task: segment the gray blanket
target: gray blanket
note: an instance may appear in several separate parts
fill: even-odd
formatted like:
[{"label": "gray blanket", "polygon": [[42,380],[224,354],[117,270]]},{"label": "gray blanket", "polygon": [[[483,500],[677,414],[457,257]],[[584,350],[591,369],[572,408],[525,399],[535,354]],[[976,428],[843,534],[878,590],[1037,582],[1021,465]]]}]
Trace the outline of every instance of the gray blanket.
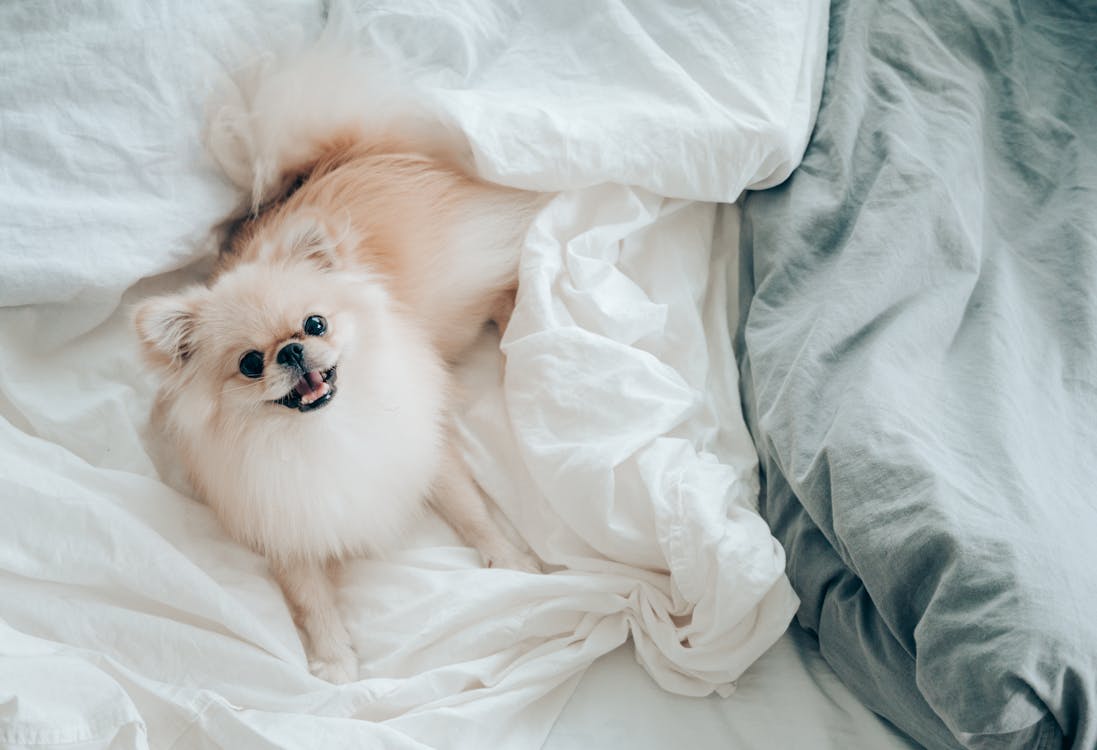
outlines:
[{"label": "gray blanket", "polygon": [[743,315],[739,339],[744,405],[761,454],[766,483],[763,512],[789,553],[789,574],[802,599],[799,622],[817,633],[824,656],[871,707],[929,747],[1097,748],[1097,7],[1080,4],[961,0],[953,5],[905,0],[878,4],[834,1],[827,75],[816,132],[801,167],[787,184],[747,199],[743,232]]}]

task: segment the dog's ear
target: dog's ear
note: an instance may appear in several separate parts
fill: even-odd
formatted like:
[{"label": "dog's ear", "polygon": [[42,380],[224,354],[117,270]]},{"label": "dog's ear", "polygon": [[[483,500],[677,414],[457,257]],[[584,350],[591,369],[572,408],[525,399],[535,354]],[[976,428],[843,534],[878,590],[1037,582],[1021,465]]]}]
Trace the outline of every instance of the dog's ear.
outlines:
[{"label": "dog's ear", "polygon": [[322,271],[336,271],[343,267],[339,251],[339,241],[332,237],[327,227],[317,221],[310,220],[293,229],[293,235],[290,240],[290,246],[295,257],[304,259],[316,266]]},{"label": "dog's ear", "polygon": [[291,228],[287,238],[287,243],[292,257],[305,260],[324,271],[336,271],[343,267],[339,239],[331,233],[325,224],[316,219],[304,219],[299,225]]},{"label": "dog's ear", "polygon": [[205,288],[196,287],[181,293],[150,298],[136,308],[133,319],[143,353],[150,363],[165,368],[183,365],[194,352],[196,318],[201,302],[208,292]]},{"label": "dog's ear", "polygon": [[348,218],[340,231],[335,231],[330,223],[317,215],[305,214],[295,217],[277,229],[277,233],[267,234],[259,242],[255,259],[262,263],[275,264],[294,263],[304,261],[323,271],[336,271],[346,269],[344,253],[353,231]]}]

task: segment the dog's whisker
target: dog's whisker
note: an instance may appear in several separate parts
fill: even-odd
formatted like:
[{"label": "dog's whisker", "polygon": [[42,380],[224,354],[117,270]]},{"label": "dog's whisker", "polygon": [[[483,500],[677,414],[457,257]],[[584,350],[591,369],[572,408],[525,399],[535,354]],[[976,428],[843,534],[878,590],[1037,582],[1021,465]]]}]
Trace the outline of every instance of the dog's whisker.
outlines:
[{"label": "dog's whisker", "polygon": [[[221,392],[224,394],[237,392],[245,390],[258,389],[263,387],[258,383],[254,384],[247,384],[223,388]],[[290,384],[287,389],[287,393],[293,388],[293,384]]]},{"label": "dog's whisker", "polygon": [[226,393],[237,392],[243,390],[252,390],[256,389],[257,385],[247,384],[249,385],[244,385],[228,387],[222,389],[221,393]]}]

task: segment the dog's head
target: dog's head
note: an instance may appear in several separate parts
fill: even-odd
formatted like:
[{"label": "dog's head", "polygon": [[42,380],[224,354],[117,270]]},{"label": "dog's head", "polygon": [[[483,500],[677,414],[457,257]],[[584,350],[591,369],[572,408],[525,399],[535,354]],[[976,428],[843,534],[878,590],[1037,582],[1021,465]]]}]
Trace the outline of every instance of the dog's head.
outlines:
[{"label": "dog's head", "polygon": [[162,374],[168,392],[204,414],[242,418],[319,410],[337,400],[339,366],[357,349],[366,344],[386,316],[383,285],[362,275],[350,273],[344,266],[339,245],[318,223],[307,223],[295,231],[279,233],[280,242],[260,250],[253,260],[241,261],[217,277],[212,284],[145,301],[135,312],[135,324],[146,360]]}]

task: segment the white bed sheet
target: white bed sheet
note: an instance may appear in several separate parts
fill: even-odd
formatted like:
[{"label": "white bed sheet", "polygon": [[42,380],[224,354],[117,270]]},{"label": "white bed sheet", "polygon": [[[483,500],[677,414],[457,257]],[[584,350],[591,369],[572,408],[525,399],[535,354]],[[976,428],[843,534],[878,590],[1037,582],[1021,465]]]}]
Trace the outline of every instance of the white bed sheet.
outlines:
[{"label": "white bed sheet", "polygon": [[211,85],[253,51],[284,46],[288,36],[315,36],[321,24],[318,2],[172,2],[7,4],[0,8],[0,118],[5,162],[0,181],[0,635],[0,744],[12,747],[334,747],[369,743],[386,747],[530,747],[539,745],[587,666],[631,637],[639,663],[663,689],[686,695],[722,694],[780,635],[795,607],[779,549],[754,511],[755,457],[741,418],[728,328],[738,209],[711,204],[781,180],[794,168],[807,141],[821,83],[827,6],[806,0],[777,7],[702,3],[675,13],[658,3],[367,2],[353,8],[363,45],[411,72],[445,114],[467,133],[479,170],[507,184],[562,191],[536,221],[522,259],[520,301],[505,340],[507,375],[500,384],[493,342],[486,340],[465,369],[468,398],[459,415],[467,456],[485,490],[555,573],[541,576],[486,569],[438,520],[427,521],[406,553],[350,565],[341,588],[343,609],[362,660],[363,681],[338,688],[309,676],[297,631],[261,559],[229,540],[206,508],[188,499],[145,429],[153,385],[140,369],[127,323],[127,307],[147,294],[200,278],[210,252],[208,230],[238,198],[200,151],[201,112]]},{"label": "white bed sheet", "polygon": [[734,694],[726,698],[714,695],[699,700],[667,694],[645,676],[626,645],[599,659],[585,673],[546,741],[543,750],[584,750],[590,748],[627,748],[631,750],[666,750],[673,747],[700,750],[918,750],[918,745],[866,708],[839,679],[820,654],[814,637],[793,624],[785,635],[743,675]]}]

